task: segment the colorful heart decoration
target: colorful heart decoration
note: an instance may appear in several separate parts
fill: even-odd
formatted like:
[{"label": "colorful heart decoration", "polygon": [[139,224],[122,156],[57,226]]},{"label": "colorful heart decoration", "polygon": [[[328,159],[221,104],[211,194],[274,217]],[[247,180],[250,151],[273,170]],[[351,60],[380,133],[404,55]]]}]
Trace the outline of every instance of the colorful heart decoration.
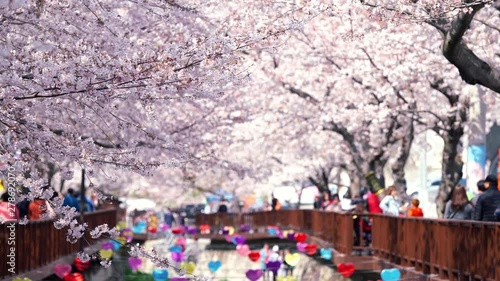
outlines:
[{"label": "colorful heart decoration", "polygon": [[170,252],[178,252],[176,253],[182,252],[182,247],[178,245],[174,245],[176,246],[171,246],[169,249]]},{"label": "colorful heart decoration", "polygon": [[275,228],[268,228],[267,230],[268,234],[272,236],[276,236],[278,234],[278,230]]},{"label": "colorful heart decoration", "polygon": [[297,281],[297,279],[295,277],[291,276],[280,276],[278,277],[277,277],[276,281]]},{"label": "colorful heart decoration", "polygon": [[317,251],[317,246],[314,244],[308,244],[305,248],[305,250],[306,254],[310,256],[314,255]]},{"label": "colorful heart decoration", "polygon": [[197,233],[198,231],[196,227],[188,227],[188,231],[187,229],[188,234],[193,235]]},{"label": "colorful heart decoration", "polygon": [[286,254],[284,258],[285,261],[289,266],[294,267],[299,263],[300,259],[300,254],[296,253],[292,254]]},{"label": "colorful heart decoration", "polygon": [[256,251],[252,251],[248,254],[248,258],[249,257],[251,261],[256,262],[260,259],[260,253]]},{"label": "colorful heart decoration", "polygon": [[289,231],[286,236],[289,241],[295,241],[295,235],[292,231],[291,234]]},{"label": "colorful heart decoration", "polygon": [[188,262],[190,263],[183,262],[180,266],[180,268],[185,270],[187,274],[193,274],[194,270],[195,270],[196,264],[193,262]]},{"label": "colorful heart decoration", "polygon": [[175,262],[182,262],[184,258],[184,254],[181,252],[171,252],[172,258]]},{"label": "colorful heart decoration", "polygon": [[281,266],[281,262],[279,261],[270,261],[266,263],[266,268],[270,271],[274,273],[275,276],[277,274],[277,272]]},{"label": "colorful heart decoration", "polygon": [[11,280],[14,281],[33,281],[29,278],[25,277],[26,278],[15,277]]},{"label": "colorful heart decoration", "polygon": [[160,225],[160,229],[163,233],[164,232],[168,231],[169,227],[167,224],[161,223]]},{"label": "colorful heart decoration", "polygon": [[222,265],[222,262],[220,261],[211,261],[208,263],[208,267],[211,272],[214,273],[219,270]]},{"label": "colorful heart decoration", "polygon": [[249,232],[251,227],[250,226],[245,224],[241,224],[240,227],[240,232],[246,233],[244,232]]},{"label": "colorful heart decoration", "polygon": [[116,226],[116,229],[120,231],[121,230],[126,228],[126,222],[124,221],[119,221]]},{"label": "colorful heart decoration", "polygon": [[332,258],[332,254],[333,250],[330,248],[321,248],[320,251],[321,258],[325,259],[326,260],[331,260]]},{"label": "colorful heart decoration", "polygon": [[250,254],[250,249],[248,245],[244,244],[245,245],[237,245],[236,248],[237,253],[241,256],[248,256],[249,252]]},{"label": "colorful heart decoration", "polygon": [[151,234],[156,234],[157,232],[157,227],[153,227],[151,226],[149,227],[148,228],[148,232],[153,233]]},{"label": "colorful heart decoration", "polygon": [[111,242],[113,245],[113,250],[116,251],[120,249],[123,245],[126,245],[127,241],[125,237],[118,237],[114,239],[116,240],[110,240],[110,244]]},{"label": "colorful heart decoration", "polygon": [[125,238],[127,243],[130,243],[132,241],[134,233],[132,229],[128,228],[126,228],[122,231],[121,236]]},{"label": "colorful heart decoration", "polygon": [[225,225],[224,230],[227,230],[229,235],[233,235],[235,231],[234,227],[230,226],[226,226]]},{"label": "colorful heart decoration", "polygon": [[68,264],[57,264],[54,268],[54,273],[61,279],[63,279],[65,275],[70,274],[72,270],[72,266]]},{"label": "colorful heart decoration", "polygon": [[231,243],[232,243],[232,236],[228,235],[224,235],[226,236],[224,237],[226,242]]},{"label": "colorful heart decoration", "polygon": [[[152,273],[152,276],[155,281],[165,281],[167,280],[169,275],[167,270],[165,269],[154,269]],[[173,280],[172,278],[171,280]]]},{"label": "colorful heart decoration", "polygon": [[100,249],[102,250],[99,250],[100,257],[103,259],[110,259],[113,255],[113,251],[111,250],[106,250]]},{"label": "colorful heart decoration", "polygon": [[210,232],[210,225],[204,224],[205,225],[200,225],[199,228],[201,233],[205,234],[209,234]]},{"label": "colorful heart decoration", "polygon": [[299,233],[295,234],[295,240],[300,243],[305,243],[307,239],[307,235],[304,233]]},{"label": "colorful heart decoration", "polygon": [[305,253],[307,244],[306,243],[302,243],[298,242],[296,245],[298,251],[302,253]]},{"label": "colorful heart decoration", "polygon": [[279,232],[278,235],[279,238],[281,239],[285,239],[285,236],[283,232]]},{"label": "colorful heart decoration", "polygon": [[232,241],[233,244],[237,245],[241,245],[245,244],[246,239],[245,238],[245,237],[239,235],[237,236],[233,236]]},{"label": "colorful heart decoration", "polygon": [[381,277],[383,281],[398,281],[401,277],[401,273],[399,269],[395,268],[391,269],[385,269],[381,271]]},{"label": "colorful heart decoration", "polygon": [[[225,229],[224,228],[221,232],[222,235],[228,236],[229,234],[229,230]],[[228,242],[232,242],[230,241],[228,241]],[[226,240],[227,242],[227,238]]]},{"label": "colorful heart decoration", "polygon": [[186,244],[186,238],[182,237],[178,237],[180,238],[177,238],[175,243],[176,245],[185,246]]},{"label": "colorful heart decoration", "polygon": [[82,272],[89,268],[90,264],[90,261],[84,262],[82,262],[79,258],[75,258],[74,263],[75,266],[78,271]]},{"label": "colorful heart decoration", "polygon": [[147,229],[146,230],[146,226],[138,225],[134,225],[136,226],[132,226],[132,232],[135,234],[145,234]]},{"label": "colorful heart decoration", "polygon": [[69,274],[65,275],[63,280],[66,281],[84,281],[84,276],[80,273],[71,273],[73,274]]},{"label": "colorful heart decoration", "polygon": [[345,263],[347,264],[342,263],[337,266],[338,271],[342,276],[347,278],[354,274],[355,270],[355,266],[351,263]]},{"label": "colorful heart decoration", "polygon": [[173,229],[172,227],[172,233],[177,235],[182,234],[184,233],[182,228],[178,227],[174,227]]},{"label": "colorful heart decoration", "polygon": [[251,281],[255,281],[262,277],[263,273],[262,270],[258,269],[256,270],[247,270],[245,276]]},{"label": "colorful heart decoration", "polygon": [[132,270],[138,270],[142,264],[142,260],[139,258],[133,257],[129,257],[128,262],[129,265]]},{"label": "colorful heart decoration", "polygon": [[113,250],[114,248],[113,244],[110,242],[106,242],[101,244],[101,249],[106,250]]}]

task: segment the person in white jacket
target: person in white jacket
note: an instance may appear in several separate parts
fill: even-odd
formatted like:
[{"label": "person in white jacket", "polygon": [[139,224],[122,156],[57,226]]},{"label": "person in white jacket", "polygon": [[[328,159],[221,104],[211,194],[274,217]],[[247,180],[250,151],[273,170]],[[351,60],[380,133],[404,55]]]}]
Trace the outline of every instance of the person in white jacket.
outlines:
[{"label": "person in white jacket", "polygon": [[383,212],[383,214],[395,216],[398,216],[406,211],[406,207],[405,206],[401,206],[401,203],[398,197],[398,192],[396,188],[397,187],[391,186],[386,189],[386,194],[387,194],[383,199],[379,205]]}]

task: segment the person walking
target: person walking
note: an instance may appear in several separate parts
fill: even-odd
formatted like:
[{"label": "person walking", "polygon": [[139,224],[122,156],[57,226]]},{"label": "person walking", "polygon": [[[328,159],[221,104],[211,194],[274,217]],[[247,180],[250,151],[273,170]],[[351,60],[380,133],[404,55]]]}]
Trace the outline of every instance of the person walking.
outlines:
[{"label": "person walking", "polygon": [[485,191],[486,191],[485,182],[484,180],[477,181],[478,193],[471,201],[472,205],[475,207],[477,205],[477,201],[480,195]]},{"label": "person walking", "polygon": [[489,175],[485,180],[485,187],[488,189],[481,194],[477,200],[477,204],[474,210],[473,218],[477,221],[486,221],[495,222],[499,220],[495,215],[495,211],[500,205],[500,192],[498,189],[498,181],[497,177],[493,175]]},{"label": "person walking", "polygon": [[447,219],[464,220],[468,220],[472,219],[473,211],[474,213],[474,208],[472,204],[468,199],[466,190],[465,186],[461,185],[457,185],[454,189],[452,193],[451,200],[446,203],[445,208],[444,218]]},{"label": "person walking", "polygon": [[410,217],[423,217],[424,215],[422,209],[418,206],[420,205],[420,201],[417,199],[413,199],[411,202],[411,206],[408,210],[408,212],[407,216]]},{"label": "person walking", "polygon": [[406,208],[402,206],[398,196],[398,192],[395,186],[389,186],[386,191],[386,195],[383,199],[379,205],[383,212],[383,214],[394,216],[399,216],[405,212]]}]

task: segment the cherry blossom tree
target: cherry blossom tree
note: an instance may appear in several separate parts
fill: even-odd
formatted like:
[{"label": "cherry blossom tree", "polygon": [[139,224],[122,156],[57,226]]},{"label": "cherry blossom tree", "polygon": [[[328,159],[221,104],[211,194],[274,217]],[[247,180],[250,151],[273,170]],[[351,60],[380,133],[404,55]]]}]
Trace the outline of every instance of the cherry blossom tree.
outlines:
[{"label": "cherry blossom tree", "polygon": [[500,94],[499,48],[497,43],[499,39],[499,23],[498,14],[500,10],[500,1],[494,0],[465,0],[443,1],[419,0],[404,2],[398,1],[375,0],[371,1],[359,1],[370,9],[376,17],[388,20],[422,22],[432,26],[441,36],[442,44],[440,48],[442,55],[458,70],[463,81],[473,85],[478,84]]}]

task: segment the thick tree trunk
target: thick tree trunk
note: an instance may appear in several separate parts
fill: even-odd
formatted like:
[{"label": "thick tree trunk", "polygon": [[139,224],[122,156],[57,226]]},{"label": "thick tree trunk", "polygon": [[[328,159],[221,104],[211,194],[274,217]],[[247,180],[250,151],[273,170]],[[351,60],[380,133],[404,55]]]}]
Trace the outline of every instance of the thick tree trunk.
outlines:
[{"label": "thick tree trunk", "polygon": [[413,140],[414,131],[413,120],[413,116],[410,121],[409,133],[401,140],[401,149],[398,156],[393,164],[391,168],[394,180],[394,184],[398,190],[401,195],[405,198],[407,194],[406,192],[407,188],[407,183],[405,177],[405,171],[404,169],[410,154],[410,152]]},{"label": "thick tree trunk", "polygon": [[451,136],[445,137],[445,145],[443,153],[442,162],[442,178],[438,193],[436,200],[436,205],[437,209],[438,217],[442,217],[444,213],[444,208],[447,202],[450,198],[452,192],[457,183],[459,182],[462,177],[462,171],[463,163],[459,156],[457,151],[461,136],[463,135],[463,129],[462,132],[458,134]]}]

